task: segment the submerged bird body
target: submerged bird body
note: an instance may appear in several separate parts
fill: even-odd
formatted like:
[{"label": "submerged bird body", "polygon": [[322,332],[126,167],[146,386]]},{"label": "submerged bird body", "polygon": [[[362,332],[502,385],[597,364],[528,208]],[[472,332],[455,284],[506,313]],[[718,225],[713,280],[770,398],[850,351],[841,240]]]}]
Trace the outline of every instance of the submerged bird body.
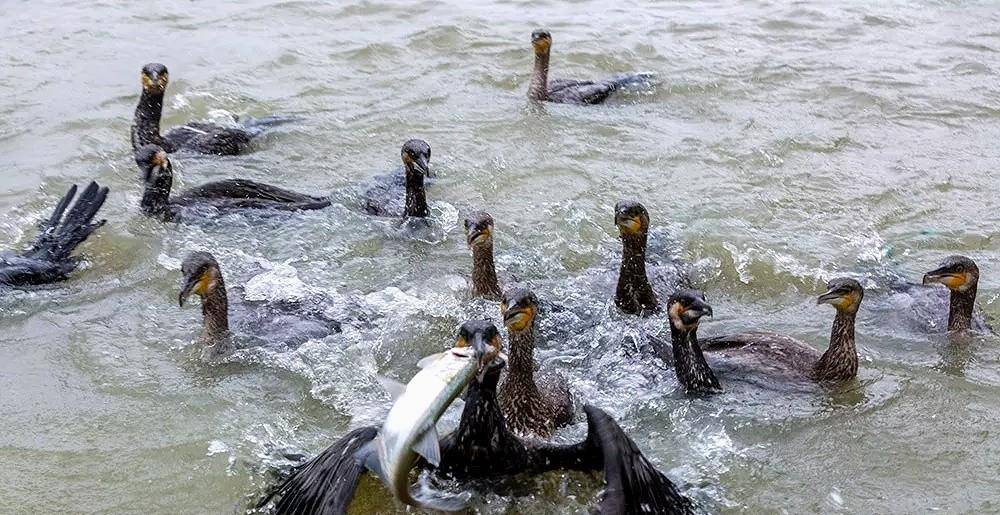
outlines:
[{"label": "submerged bird body", "polygon": [[548,437],[559,427],[570,424],[573,419],[573,398],[565,378],[558,374],[546,371],[536,374],[534,356],[536,321],[538,302],[534,294],[527,289],[514,287],[505,293],[501,303],[501,310],[509,336],[509,366],[499,390],[499,401],[508,426],[516,433]]},{"label": "submerged bird body", "polygon": [[391,217],[411,217],[420,218],[429,216],[430,212],[426,201],[425,180],[430,175],[429,166],[431,151],[429,146],[424,140],[414,139],[405,142],[401,150],[401,158],[403,162],[403,173],[378,176],[373,179],[373,185],[364,193],[365,209],[371,215]]},{"label": "submerged bird body", "polygon": [[256,210],[291,211],[321,209],[332,204],[329,199],[307,195],[274,186],[245,179],[231,179],[213,182],[189,189],[175,195],[171,195],[173,180],[172,164],[164,150],[156,145],[145,145],[136,152],[135,159],[143,174],[144,190],[140,205],[144,214],[168,221],[182,221],[187,218],[202,218],[233,211]]},{"label": "submerged bird body", "polygon": [[[323,303],[316,299],[271,302],[243,300],[239,287],[227,290],[219,264],[211,254],[204,252],[194,252],[184,259],[181,270],[183,278],[178,299],[179,305],[183,307],[185,300],[192,294],[198,295],[202,302],[203,324],[202,340],[206,347],[206,356],[211,358],[224,356],[236,348],[237,342],[233,341],[233,331],[239,336],[239,346],[279,346],[287,348],[294,348],[311,339],[321,338],[341,331],[341,324],[328,314]],[[234,302],[230,301],[229,293],[233,293]]]},{"label": "submerged bird body", "polygon": [[160,122],[162,115],[164,93],[169,81],[169,75],[166,67],[158,63],[150,63],[143,67],[141,77],[143,89],[137,106],[131,131],[131,141],[134,152],[149,144],[156,144],[169,153],[186,150],[200,153],[222,155],[234,155],[244,153],[250,148],[251,140],[269,127],[294,120],[294,118],[272,117],[245,121],[243,127],[237,128],[202,122],[191,122],[183,126],[174,128],[161,135]]},{"label": "submerged bird body", "polygon": [[546,101],[558,103],[585,104],[601,104],[616,91],[631,85],[648,83],[651,78],[648,74],[624,74],[597,81],[582,80],[548,79],[551,44],[551,34],[543,30],[537,30],[532,33],[532,43],[534,50],[534,67],[528,93],[529,100]]},{"label": "submerged bird body", "polygon": [[39,234],[31,246],[22,252],[16,253],[5,252],[0,254],[0,284],[14,286],[35,285],[59,281],[64,279],[77,268],[80,260],[71,256],[72,251],[98,228],[105,224],[104,220],[95,222],[94,218],[106,199],[108,192],[108,187],[99,187],[96,182],[92,182],[77,196],[77,185],[72,186],[59,202],[48,219],[42,223]]},{"label": "submerged bird body", "polygon": [[854,279],[834,279],[828,283],[828,291],[819,297],[818,303],[832,304],[838,311],[832,326],[829,348],[823,352],[790,337],[768,332],[750,332],[698,340],[697,331],[700,318],[713,312],[701,293],[691,290],[680,290],[668,302],[668,313],[671,329],[671,357],[680,385],[689,393],[710,393],[722,390],[716,371],[740,380],[753,374],[765,378],[764,382],[777,388],[795,382],[820,381],[840,381],[852,379],[857,375],[859,363],[855,341],[855,318],[863,296],[863,287]]}]

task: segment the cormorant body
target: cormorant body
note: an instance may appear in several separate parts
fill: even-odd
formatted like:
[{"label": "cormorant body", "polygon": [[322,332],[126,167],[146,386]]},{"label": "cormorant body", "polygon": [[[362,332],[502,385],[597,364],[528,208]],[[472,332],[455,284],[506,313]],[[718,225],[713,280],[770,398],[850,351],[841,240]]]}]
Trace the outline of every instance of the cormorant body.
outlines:
[{"label": "cormorant body", "polygon": [[530,100],[577,104],[601,104],[616,91],[627,86],[648,83],[652,77],[647,74],[624,74],[598,81],[555,79],[548,79],[551,44],[551,34],[544,30],[537,30],[532,33],[532,43],[534,50],[534,66],[528,94]]},{"label": "cormorant body", "polygon": [[373,180],[373,184],[365,193],[365,210],[371,215],[390,217],[412,217],[421,218],[429,216],[430,212],[426,201],[425,178],[430,176],[429,165],[431,154],[430,146],[423,140],[413,139],[404,143],[401,150],[401,158],[403,162],[403,173],[376,176]]},{"label": "cormorant body", "polygon": [[186,218],[206,217],[225,212],[251,210],[292,211],[322,209],[332,204],[329,199],[307,195],[270,185],[244,179],[233,179],[211,182],[171,196],[173,180],[172,164],[165,150],[156,145],[145,145],[136,152],[135,159],[143,174],[144,191],[140,206],[144,214],[168,221],[182,221]]},{"label": "cormorant body", "polygon": [[79,265],[79,259],[71,256],[72,251],[98,228],[105,224],[105,220],[94,221],[95,216],[105,201],[109,190],[105,187],[99,187],[96,182],[91,182],[77,197],[77,186],[73,184],[56,206],[49,218],[40,225],[39,233],[32,245],[22,252],[17,253],[5,252],[0,254],[0,284],[15,286],[36,285],[64,280]]},{"label": "cormorant body", "polygon": [[241,127],[226,127],[215,124],[202,122],[190,122],[183,126],[174,128],[162,135],[160,131],[160,122],[162,115],[164,93],[169,81],[168,69],[163,65],[158,63],[149,63],[142,68],[141,77],[143,89],[135,113],[134,122],[131,128],[131,141],[134,152],[148,143],[160,146],[169,153],[185,150],[206,154],[225,155],[234,155],[244,153],[250,148],[251,140],[270,127],[297,120],[293,117],[281,117],[277,116],[244,120]]},{"label": "cormorant body", "polygon": [[202,300],[203,327],[202,339],[206,346],[206,357],[213,358],[223,356],[234,350],[237,345],[230,330],[231,322],[237,329],[240,347],[263,346],[295,348],[308,340],[319,338],[341,332],[341,324],[327,313],[327,306],[320,298],[310,298],[294,301],[248,301],[243,299],[242,289],[238,287],[227,290],[220,267],[214,256],[206,252],[193,252],[186,257],[181,268],[183,277],[178,299],[181,308],[192,293],[198,295]]},{"label": "cormorant body", "polygon": [[[615,205],[615,222],[620,234],[623,250],[615,296],[615,304],[623,313],[644,316],[660,311],[660,306],[658,296],[651,283],[647,274],[647,244],[650,222],[648,212],[642,204],[632,201],[621,201]],[[654,276],[661,294],[667,295],[680,288],[689,287],[689,280],[685,271],[680,263],[672,261],[659,263],[654,270]]]},{"label": "cormorant body", "polygon": [[533,356],[535,344],[536,318],[539,306],[537,298],[529,289],[514,286],[506,292],[501,302],[501,311],[509,336],[508,368],[499,389],[499,401],[508,426],[514,433],[549,437],[557,428],[570,424],[573,420],[574,402],[565,377],[550,371],[535,372],[536,364]]}]

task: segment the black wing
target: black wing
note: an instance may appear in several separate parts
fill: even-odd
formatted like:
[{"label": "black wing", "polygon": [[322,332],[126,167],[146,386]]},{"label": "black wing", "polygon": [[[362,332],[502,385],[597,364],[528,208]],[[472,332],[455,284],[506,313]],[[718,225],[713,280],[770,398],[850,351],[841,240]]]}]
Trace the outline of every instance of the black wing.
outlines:
[{"label": "black wing", "polygon": [[376,427],[369,426],[353,430],[314,458],[294,471],[292,475],[259,503],[256,508],[264,508],[270,505],[273,514],[318,515],[345,514],[353,498],[361,474],[365,472],[365,452],[361,449],[374,439],[378,431]]},{"label": "black wing", "polygon": [[232,202],[231,207],[242,207],[246,208],[261,207],[270,207],[281,209],[281,204],[288,204],[284,208],[295,209],[317,209],[331,205],[331,201],[327,198],[311,196],[282,188],[246,179],[229,179],[221,181],[211,182],[185,191],[171,199],[180,204],[199,199],[211,199]]}]

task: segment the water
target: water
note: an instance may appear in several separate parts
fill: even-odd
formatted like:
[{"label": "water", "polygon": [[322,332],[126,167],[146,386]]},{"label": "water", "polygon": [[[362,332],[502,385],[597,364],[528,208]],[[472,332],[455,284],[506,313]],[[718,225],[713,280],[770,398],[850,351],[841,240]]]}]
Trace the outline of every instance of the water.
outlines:
[{"label": "water", "polygon": [[[190,3],[8,2],[0,6],[3,43],[0,110],[0,244],[22,246],[68,185],[96,179],[113,190],[102,213],[110,222],[84,248],[88,266],[58,287],[5,294],[0,304],[0,486],[0,512],[43,511],[210,513],[239,511],[260,494],[286,453],[316,453],[352,426],[378,422],[388,407],[375,374],[408,380],[419,357],[449,346],[458,322],[496,307],[463,299],[470,258],[461,234],[461,212],[484,208],[495,216],[499,267],[533,284],[540,297],[578,306],[586,315],[544,313],[540,362],[565,374],[580,397],[610,410],[656,463],[709,510],[729,512],[999,512],[1000,340],[922,335],[886,314],[906,304],[879,287],[876,278],[891,272],[916,280],[952,252],[970,255],[981,267],[980,304],[995,320],[1000,314],[1000,239],[997,232],[1000,120],[1000,13],[992,3],[887,2],[871,7],[814,2],[693,2],[673,5],[591,2],[406,3],[394,1],[341,6],[299,2]],[[571,286],[613,266],[619,252],[611,209],[620,198],[638,198],[678,242],[717,313],[701,327],[705,336],[753,328],[781,331],[823,348],[833,311],[814,302],[826,278],[847,273],[870,286],[857,327],[863,368],[858,382],[841,390],[773,395],[736,383],[723,395],[691,401],[678,392],[672,371],[620,343],[622,335],[663,334],[663,319],[638,321],[613,314],[606,291]],[[338,202],[329,210],[262,221],[236,217],[194,226],[163,224],[138,215],[139,175],[129,153],[128,129],[139,90],[139,69],[150,60],[164,62],[172,71],[163,126],[238,115],[299,114],[307,120],[268,135],[253,154],[233,158],[175,157],[179,188],[233,175],[270,181],[307,192],[334,192]],[[204,364],[195,341],[201,327],[198,307],[177,308],[178,261],[195,249],[214,251],[231,286],[251,281],[258,295],[296,295],[303,288],[343,298],[345,318],[365,311],[372,323],[289,351],[245,348],[227,364]],[[355,192],[367,178],[398,166],[399,145],[412,136],[429,141],[438,178],[429,192],[439,232],[426,242],[403,237],[395,224],[358,213]],[[528,106],[525,97],[531,62],[529,33],[541,24],[552,30],[554,76],[595,77],[633,70],[659,73],[656,89],[619,96],[607,107]],[[551,474],[478,494],[480,512],[560,513],[585,510],[599,487],[588,475]],[[359,488],[359,510],[394,511],[374,480]],[[584,429],[576,425],[560,437],[577,438]]]}]

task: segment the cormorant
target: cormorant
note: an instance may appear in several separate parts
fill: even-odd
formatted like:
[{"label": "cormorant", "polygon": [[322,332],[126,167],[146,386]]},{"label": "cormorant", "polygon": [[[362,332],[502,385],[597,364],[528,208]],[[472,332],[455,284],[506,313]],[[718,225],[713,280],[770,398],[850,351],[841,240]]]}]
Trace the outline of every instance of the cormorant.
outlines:
[{"label": "cormorant", "polygon": [[494,223],[492,216],[485,212],[480,211],[469,214],[464,223],[468,246],[472,250],[473,260],[471,292],[473,296],[481,297],[495,301],[500,300],[502,293],[498,280],[495,268],[493,231]]},{"label": "cormorant", "polygon": [[[615,223],[619,230],[623,247],[623,251],[615,297],[615,304],[624,313],[645,316],[660,310],[659,302],[647,275],[646,264],[647,243],[650,221],[648,212],[642,204],[634,201],[621,201],[615,205]],[[689,283],[678,263],[666,263],[657,267],[655,277],[660,284],[662,293],[669,293]]]},{"label": "cormorant", "polygon": [[220,126],[216,124],[201,122],[192,122],[180,127],[175,127],[162,136],[160,130],[164,94],[169,80],[167,67],[158,63],[149,63],[143,67],[141,74],[142,92],[135,111],[134,122],[131,128],[131,141],[134,152],[146,144],[157,144],[170,153],[186,150],[207,154],[224,155],[234,155],[246,152],[249,148],[251,140],[269,127],[294,120],[294,118],[277,116],[244,120],[240,128]]},{"label": "cormorant", "polygon": [[626,86],[648,82],[652,77],[647,74],[624,74],[598,81],[588,81],[557,79],[548,80],[551,43],[551,35],[547,30],[534,30],[531,36],[534,53],[534,66],[528,92],[529,99],[537,101],[547,101],[559,103],[584,104],[601,104],[614,92]]},{"label": "cormorant", "polygon": [[[77,198],[77,186],[73,184],[57,205],[50,217],[41,224],[39,233],[32,245],[22,252],[16,253],[6,252],[0,253],[0,284],[15,286],[35,285],[63,280],[79,265],[79,258],[71,257],[73,250],[98,228],[105,224],[105,220],[92,221],[105,201],[109,191],[107,187],[99,187],[96,182],[91,182]],[[66,211],[76,197],[72,208]]]},{"label": "cormorant", "polygon": [[329,199],[310,196],[281,188],[245,179],[230,179],[208,183],[171,196],[173,178],[172,165],[164,149],[156,145],[151,144],[142,146],[135,154],[135,160],[143,174],[144,191],[140,206],[144,214],[168,221],[178,221],[190,216],[209,216],[223,211],[255,209],[266,209],[286,211],[322,209],[332,204]]},{"label": "cormorant", "polygon": [[979,270],[975,262],[968,257],[955,255],[946,258],[939,267],[925,274],[922,281],[923,285],[938,283],[945,285],[950,291],[948,326],[949,331],[973,330],[987,333],[992,331],[985,319],[975,308],[975,302],[978,288]]},{"label": "cormorant", "polygon": [[[819,296],[817,304],[832,304],[837,312],[832,327],[829,348],[823,353],[806,344],[790,337],[768,332],[750,332],[726,336],[708,338],[699,343],[696,332],[702,315],[712,315],[712,309],[701,292],[693,290],[680,290],[669,299],[667,310],[671,331],[672,360],[679,382],[688,393],[713,393],[722,389],[713,369],[725,368],[728,373],[741,377],[751,373],[763,373],[776,382],[789,381],[842,381],[856,377],[858,369],[858,357],[855,344],[855,318],[864,294],[862,286],[855,279],[840,278],[829,281],[827,292]],[[711,368],[706,360],[706,354],[714,364]]]},{"label": "cormorant", "polygon": [[539,373],[536,381],[534,357],[536,316],[538,311],[538,300],[532,291],[522,287],[511,287],[504,295],[501,302],[501,311],[509,336],[509,368],[500,386],[499,399],[508,427],[518,434],[533,434],[548,438],[557,428],[570,424],[573,419],[573,398],[565,378],[555,372]]},{"label": "cormorant", "polygon": [[[296,301],[247,301],[242,298],[242,289],[237,287],[230,290],[235,301],[231,306],[220,266],[212,254],[198,251],[190,254],[181,262],[182,281],[177,303],[182,307],[189,296],[195,294],[202,298],[203,328],[202,340],[206,345],[206,357],[213,358],[222,356],[234,350],[236,345],[230,332],[230,320],[240,327],[239,339],[253,341],[258,345],[295,347],[309,340],[341,332],[341,324],[328,316],[321,302],[311,299]],[[236,316],[231,317],[230,308],[235,310]]]},{"label": "cormorant", "polygon": [[426,199],[425,178],[430,176],[429,165],[431,154],[430,146],[424,141],[419,139],[411,139],[404,143],[401,150],[401,156],[404,167],[403,174],[392,174],[379,176],[374,179],[374,184],[365,194],[365,208],[368,213],[376,216],[425,218],[430,214]]},{"label": "cormorant", "polygon": [[[602,470],[605,486],[598,508],[601,514],[691,514],[696,512],[693,503],[681,494],[668,478],[654,467],[612,417],[599,408],[587,405],[583,408],[588,420],[588,435],[584,441],[566,446],[519,439],[509,430],[497,398],[497,388],[504,362],[499,357],[469,384],[459,427],[441,441],[441,460],[439,470],[460,480],[499,477],[564,469],[589,471]],[[258,508],[271,506],[275,514],[344,514],[349,506],[365,463],[374,451],[367,443],[377,436],[377,427],[367,427],[354,430],[304,465],[296,469],[290,477],[259,503]],[[496,331],[494,324],[471,320],[462,326],[466,333]]]}]

